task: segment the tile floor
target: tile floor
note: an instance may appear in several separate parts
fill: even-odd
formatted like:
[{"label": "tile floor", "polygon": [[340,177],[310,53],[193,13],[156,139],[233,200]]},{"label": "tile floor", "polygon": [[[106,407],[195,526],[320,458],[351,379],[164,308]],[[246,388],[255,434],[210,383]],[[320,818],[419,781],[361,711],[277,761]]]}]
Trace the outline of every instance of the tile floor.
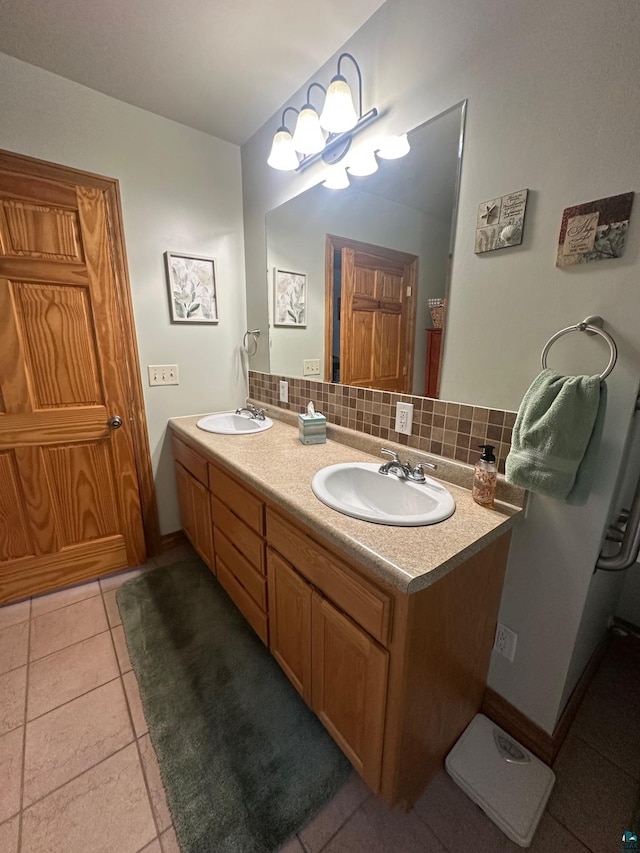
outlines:
[{"label": "tile floor", "polygon": [[[115,598],[116,587],[133,575],[175,560],[189,552],[183,549],[162,555],[140,569],[0,608],[0,852],[5,853],[180,853],[143,713],[136,680],[131,668]],[[619,850],[621,836],[640,800],[640,655],[632,641],[615,638],[603,661],[555,764],[557,783],[530,849],[534,853],[608,853]],[[508,840],[443,772],[436,777],[408,815],[379,804],[355,774],[329,804],[283,848],[282,853],[510,853],[522,849]]]}]

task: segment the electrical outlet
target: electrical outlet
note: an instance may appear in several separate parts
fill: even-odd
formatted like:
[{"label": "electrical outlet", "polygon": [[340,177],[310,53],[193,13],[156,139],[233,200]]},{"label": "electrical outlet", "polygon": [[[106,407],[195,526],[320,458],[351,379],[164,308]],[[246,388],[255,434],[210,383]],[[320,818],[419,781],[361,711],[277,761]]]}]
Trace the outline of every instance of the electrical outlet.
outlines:
[{"label": "electrical outlet", "polygon": [[148,365],[149,386],[168,385],[179,385],[179,377],[178,366],[174,364],[172,365]]},{"label": "electrical outlet", "polygon": [[398,402],[396,405],[396,410],[395,431],[407,435],[411,435],[412,430],[413,412],[413,404],[408,403]]},{"label": "electrical outlet", "polygon": [[316,375],[320,374],[320,359],[303,359],[303,376]]},{"label": "electrical outlet", "polygon": [[288,393],[289,383],[285,380],[281,380],[279,383],[279,398],[280,402],[288,402]]},{"label": "electrical outlet", "polygon": [[517,640],[517,634],[513,631],[500,623],[497,623],[493,650],[505,657],[511,662],[513,662],[515,655]]}]

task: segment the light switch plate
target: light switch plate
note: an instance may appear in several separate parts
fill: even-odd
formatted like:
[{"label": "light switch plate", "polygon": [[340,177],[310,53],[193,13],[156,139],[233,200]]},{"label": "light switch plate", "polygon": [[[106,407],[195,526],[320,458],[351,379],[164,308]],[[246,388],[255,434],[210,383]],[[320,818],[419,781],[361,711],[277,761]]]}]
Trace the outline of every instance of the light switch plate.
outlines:
[{"label": "light switch plate", "polygon": [[303,359],[303,376],[320,375],[320,359]]},{"label": "light switch plate", "polygon": [[168,365],[148,365],[149,386],[168,385],[179,385],[179,376],[178,367],[175,363]]},{"label": "light switch plate", "polygon": [[279,398],[280,402],[288,402],[288,389],[289,385],[288,381],[284,380],[280,380],[279,385]]}]

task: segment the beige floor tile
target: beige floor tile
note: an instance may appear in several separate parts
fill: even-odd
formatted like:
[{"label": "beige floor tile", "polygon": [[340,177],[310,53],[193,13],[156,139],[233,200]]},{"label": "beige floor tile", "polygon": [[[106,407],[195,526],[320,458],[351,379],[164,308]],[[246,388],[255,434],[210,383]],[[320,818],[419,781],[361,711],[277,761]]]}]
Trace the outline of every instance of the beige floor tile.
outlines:
[{"label": "beige floor tile", "polygon": [[156,839],[146,846],[144,848],[140,853],[162,853],[161,845],[159,839]]},{"label": "beige floor tile", "polygon": [[618,842],[636,808],[638,800],[638,783],[579,738],[569,734],[554,764],[556,783],[548,804],[548,812],[594,853],[609,853]]},{"label": "beige floor tile", "polygon": [[24,724],[27,667],[25,666],[6,673],[0,676],[0,736]]},{"label": "beige floor tile", "polygon": [[23,812],[22,853],[136,853],[152,842],[156,832],[135,744],[132,744],[70,782]]},{"label": "beige floor tile", "polygon": [[308,853],[318,853],[347,820],[363,803],[371,794],[360,778],[354,772],[342,788],[333,798],[310,822],[298,835]]},{"label": "beige floor tile", "polygon": [[111,630],[112,636],[120,669],[123,674],[131,670],[132,667],[123,628],[120,624]]},{"label": "beige floor tile", "polygon": [[0,850],[4,853],[18,853],[19,825],[19,815],[0,825]]},{"label": "beige floor tile", "polygon": [[91,581],[32,598],[32,610],[31,614],[32,618],[45,614],[69,605],[95,596],[100,594],[100,587],[98,581]]},{"label": "beige floor tile", "polygon": [[150,794],[152,807],[158,828],[160,833],[172,826],[172,819],[167,802],[165,790],[163,785],[159,767],[154,749],[149,736],[145,735],[139,741],[139,745],[143,768]]},{"label": "beige floor tile", "polygon": [[[590,851],[565,828],[554,819],[549,813],[545,812],[541,819],[530,847],[528,849],[529,853],[590,853]],[[522,853],[522,847],[511,841],[505,849],[510,853]]]},{"label": "beige floor tile", "polygon": [[23,728],[18,728],[0,738],[0,824],[18,812],[20,805],[20,796],[23,750]]},{"label": "beige floor tile", "polygon": [[25,665],[28,657],[29,629],[29,622],[23,622],[5,628],[0,631],[0,674]]},{"label": "beige floor tile", "polygon": [[108,591],[117,589],[128,580],[141,575],[155,567],[154,562],[150,562],[141,566],[128,570],[114,574],[101,577],[99,582],[103,593]]},{"label": "beige floor tile", "polygon": [[122,687],[119,679],[100,687],[27,724],[24,783],[24,803],[29,805],[106,758],[134,739]]},{"label": "beige floor tile", "polygon": [[120,674],[110,633],[106,631],[101,633],[31,663],[29,675],[28,704],[27,719],[32,720],[53,709],[118,677]]},{"label": "beige floor tile", "polygon": [[11,604],[0,606],[0,629],[26,621],[30,618],[31,603],[28,598],[27,600]]},{"label": "beige floor tile", "polygon": [[123,681],[128,704],[133,722],[136,737],[139,738],[148,732],[148,726],[145,717],[136,676],[132,669],[123,675]]},{"label": "beige floor tile", "polygon": [[103,593],[103,598],[110,627],[115,627],[123,622],[122,621],[116,600],[117,589],[112,589]]},{"label": "beige floor tile", "polygon": [[448,853],[428,827],[423,823],[415,813],[408,813],[397,810],[391,810],[374,798],[369,798],[336,834],[323,850],[327,853]]},{"label": "beige floor tile", "polygon": [[108,626],[101,596],[97,596],[76,603],[32,619],[30,654],[31,660],[35,660],[107,630]]},{"label": "beige floor tile", "polygon": [[161,841],[163,853],[181,853],[181,851],[174,828],[173,827],[161,834]]}]

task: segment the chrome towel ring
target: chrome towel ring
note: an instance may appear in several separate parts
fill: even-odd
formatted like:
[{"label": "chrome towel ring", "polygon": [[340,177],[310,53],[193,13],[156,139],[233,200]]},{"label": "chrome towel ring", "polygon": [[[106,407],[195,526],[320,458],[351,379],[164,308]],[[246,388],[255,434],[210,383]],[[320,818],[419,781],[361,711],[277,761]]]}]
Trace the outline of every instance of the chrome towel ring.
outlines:
[{"label": "chrome towel ring", "polygon": [[617,360],[617,347],[615,341],[607,332],[602,329],[603,321],[602,317],[595,315],[586,318],[582,322],[562,329],[556,333],[548,340],[541,353],[541,365],[543,369],[547,369],[547,356],[552,344],[562,336],[570,332],[577,331],[585,332],[598,335],[602,337],[607,341],[610,351],[610,359],[604,371],[600,376],[601,381],[608,377],[615,365]]},{"label": "chrome towel ring", "polygon": [[[257,352],[258,346],[258,339],[260,335],[260,329],[256,329],[254,330],[247,330],[243,337],[243,350],[252,358]],[[250,346],[249,339],[252,341],[253,347]]]}]

